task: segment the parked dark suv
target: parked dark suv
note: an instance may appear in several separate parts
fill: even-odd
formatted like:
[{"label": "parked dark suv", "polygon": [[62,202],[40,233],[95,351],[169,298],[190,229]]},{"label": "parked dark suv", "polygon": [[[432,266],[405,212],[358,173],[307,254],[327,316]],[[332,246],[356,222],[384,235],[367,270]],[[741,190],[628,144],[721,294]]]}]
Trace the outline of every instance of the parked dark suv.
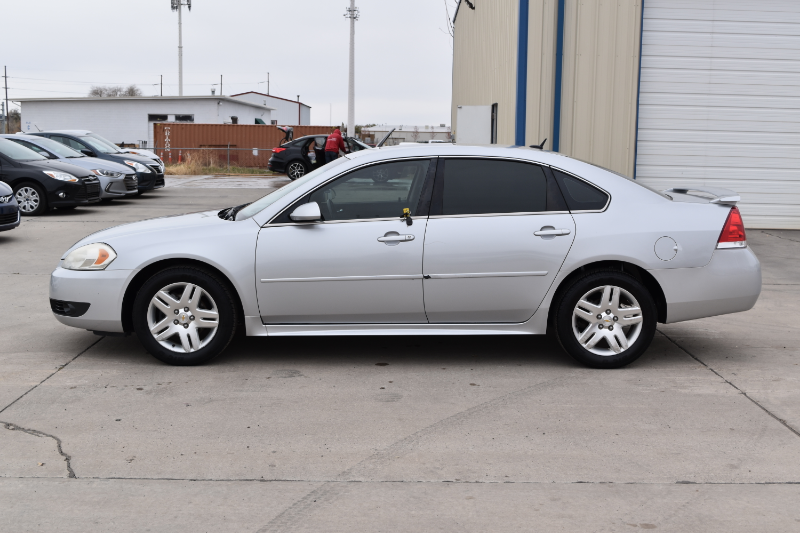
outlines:
[{"label": "parked dark suv", "polygon": [[20,212],[12,188],[6,184],[0,181],[0,232],[14,229],[20,225]]},{"label": "parked dark suv", "polygon": [[151,158],[124,152],[116,146],[101,138],[83,130],[73,131],[50,131],[31,133],[30,134],[49,138],[66,145],[90,157],[94,157],[127,165],[136,169],[139,192],[161,188],[165,186],[164,173],[164,168]]},{"label": "parked dark suv", "polygon": [[22,215],[35,216],[43,214],[50,208],[69,209],[82,205],[100,202],[100,180],[88,170],[55,160],[51,160],[17,143],[4,139],[0,139],[0,180],[11,186]]},{"label": "parked dark suv", "polygon": [[[273,154],[268,163],[268,169],[275,172],[286,173],[289,178],[294,180],[313,170],[325,165],[325,144],[327,140],[327,135],[309,135],[288,142],[272,150]],[[355,152],[366,149],[375,149],[360,141],[350,137],[343,137],[349,153]],[[388,135],[376,146],[380,147],[388,137]]]}]

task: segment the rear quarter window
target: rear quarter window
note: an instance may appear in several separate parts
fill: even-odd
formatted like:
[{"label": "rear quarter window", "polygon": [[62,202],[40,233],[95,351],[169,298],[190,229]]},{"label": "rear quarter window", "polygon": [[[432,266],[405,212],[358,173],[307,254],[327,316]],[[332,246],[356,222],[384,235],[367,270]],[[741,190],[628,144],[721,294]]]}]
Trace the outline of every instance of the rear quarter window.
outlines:
[{"label": "rear quarter window", "polygon": [[570,211],[599,211],[605,208],[610,198],[608,194],[594,186],[580,179],[555,169],[552,169],[565,200]]}]

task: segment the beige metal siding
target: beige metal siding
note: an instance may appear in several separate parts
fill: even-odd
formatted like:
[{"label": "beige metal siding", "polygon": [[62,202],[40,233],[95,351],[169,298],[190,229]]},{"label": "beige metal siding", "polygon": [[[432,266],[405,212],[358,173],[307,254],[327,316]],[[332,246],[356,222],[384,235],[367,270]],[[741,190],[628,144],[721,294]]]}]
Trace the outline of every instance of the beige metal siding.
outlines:
[{"label": "beige metal siding", "polygon": [[457,141],[458,133],[456,110],[458,105],[485,105],[498,104],[498,144],[513,144],[515,123],[517,38],[518,28],[518,0],[493,0],[489,2],[481,2],[475,11],[461,5],[455,25],[453,72],[452,126]]},{"label": "beige metal siding", "polygon": [[529,31],[526,130],[526,145],[537,144],[546,139],[545,149],[552,149],[555,76],[555,61],[557,14],[557,0],[529,0]]},{"label": "beige metal siding", "polygon": [[633,176],[634,164],[640,40],[641,0],[581,0],[566,2],[565,21],[560,152],[616,171],[629,176]]}]

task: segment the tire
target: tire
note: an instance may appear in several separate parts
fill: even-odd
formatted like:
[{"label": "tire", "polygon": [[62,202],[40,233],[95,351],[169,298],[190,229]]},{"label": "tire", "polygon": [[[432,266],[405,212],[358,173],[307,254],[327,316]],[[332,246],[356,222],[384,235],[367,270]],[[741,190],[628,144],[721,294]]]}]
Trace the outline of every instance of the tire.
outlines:
[{"label": "tire", "polygon": [[389,170],[384,167],[378,166],[377,168],[373,169],[371,179],[376,183],[387,183],[391,178],[389,174]]},{"label": "tire", "polygon": [[146,281],[137,294],[133,307],[133,318],[134,330],[147,351],[157,359],[167,364],[179,366],[190,366],[203,364],[220,355],[227,347],[235,334],[239,320],[233,291],[215,275],[195,267],[171,267],[159,272]]},{"label": "tire", "polygon": [[294,160],[289,163],[286,167],[286,172],[288,177],[293,181],[305,175],[308,171],[305,164],[299,160]]},{"label": "tire", "polygon": [[13,191],[19,205],[19,208],[23,215],[30,216],[40,216],[47,212],[48,209],[46,196],[42,188],[38,184],[30,182],[26,182],[14,186]]},{"label": "tire", "polygon": [[577,361],[589,367],[605,369],[620,368],[629,364],[639,358],[651,344],[655,332],[657,320],[657,310],[654,300],[644,285],[631,275],[618,271],[593,271],[575,280],[563,293],[555,307],[555,333],[563,349]]}]

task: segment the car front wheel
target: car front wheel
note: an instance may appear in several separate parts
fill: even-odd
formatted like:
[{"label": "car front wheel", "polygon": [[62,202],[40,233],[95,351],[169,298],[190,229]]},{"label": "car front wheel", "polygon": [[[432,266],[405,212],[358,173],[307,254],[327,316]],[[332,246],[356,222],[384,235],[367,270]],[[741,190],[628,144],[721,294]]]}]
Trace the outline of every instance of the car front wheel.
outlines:
[{"label": "car front wheel", "polygon": [[18,203],[19,209],[23,215],[32,216],[38,216],[44,214],[47,210],[47,200],[44,192],[39,185],[32,183],[24,183],[14,187],[14,193]]},{"label": "car front wheel", "polygon": [[230,289],[215,276],[203,270],[190,267],[173,267],[161,271],[150,278],[140,289],[134,302],[133,313],[134,328],[139,339],[150,354],[166,364],[185,366],[202,364],[221,354],[231,341],[236,330],[237,316],[235,301]]},{"label": "car front wheel", "polygon": [[592,272],[574,281],[563,294],[556,306],[556,333],[561,346],[577,361],[594,368],[620,368],[639,358],[649,346],[655,333],[657,318],[656,306],[652,297],[644,285],[631,275],[616,271]]}]

